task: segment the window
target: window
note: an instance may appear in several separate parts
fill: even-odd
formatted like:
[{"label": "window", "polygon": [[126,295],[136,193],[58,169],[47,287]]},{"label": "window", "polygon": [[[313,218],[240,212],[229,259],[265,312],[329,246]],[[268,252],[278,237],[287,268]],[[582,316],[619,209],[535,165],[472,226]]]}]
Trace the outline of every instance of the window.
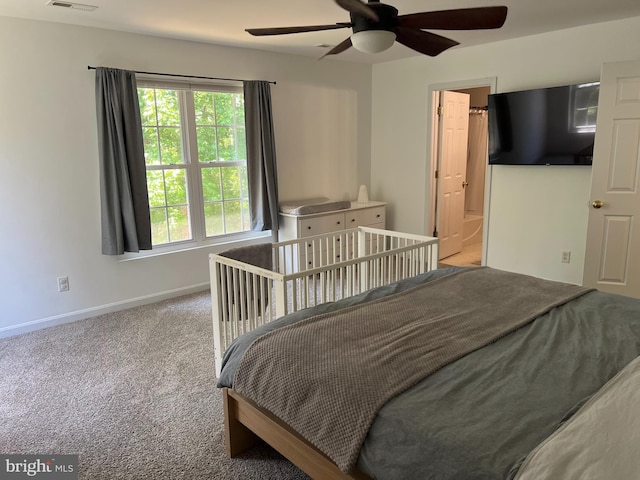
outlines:
[{"label": "window", "polygon": [[244,115],[244,100],[241,88],[221,86],[207,86],[189,87],[138,81],[138,91],[143,133],[152,231],[153,246],[168,245],[189,241],[199,241],[250,230]]},{"label": "window", "polygon": [[576,85],[572,86],[572,96],[571,113],[572,123],[571,127],[573,132],[580,133],[591,133],[595,132],[598,106],[599,86],[599,82]]}]

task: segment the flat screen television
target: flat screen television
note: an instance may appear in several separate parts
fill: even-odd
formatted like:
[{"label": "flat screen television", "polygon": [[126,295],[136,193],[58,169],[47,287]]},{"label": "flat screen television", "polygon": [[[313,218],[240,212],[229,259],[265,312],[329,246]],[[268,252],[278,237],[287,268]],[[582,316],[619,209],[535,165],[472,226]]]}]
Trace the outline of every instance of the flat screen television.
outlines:
[{"label": "flat screen television", "polygon": [[494,94],[489,95],[488,103],[489,117],[489,164],[500,165],[592,165],[599,87],[599,82],[588,83]]}]

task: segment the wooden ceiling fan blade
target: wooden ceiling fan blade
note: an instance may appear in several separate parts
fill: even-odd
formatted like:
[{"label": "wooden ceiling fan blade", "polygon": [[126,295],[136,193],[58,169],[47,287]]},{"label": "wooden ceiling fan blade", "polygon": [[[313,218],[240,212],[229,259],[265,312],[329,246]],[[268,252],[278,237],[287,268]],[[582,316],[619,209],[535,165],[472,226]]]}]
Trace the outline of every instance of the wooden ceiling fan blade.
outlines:
[{"label": "wooden ceiling fan blade", "polygon": [[398,24],[403,27],[423,29],[460,30],[493,29],[502,27],[506,19],[508,8],[505,6],[496,6],[492,7],[485,7],[457,9],[417,13],[398,16]]},{"label": "wooden ceiling fan blade", "polygon": [[327,56],[327,55],[331,55],[338,54],[343,52],[352,46],[351,38],[349,36],[348,38],[344,40],[344,41],[337,45],[327,52],[321,57],[319,58],[321,59]]},{"label": "wooden ceiling fan blade", "polygon": [[351,13],[358,14],[366,17],[377,22],[379,18],[376,12],[360,0],[335,0],[335,3],[345,10],[349,11]]},{"label": "wooden ceiling fan blade", "polygon": [[321,25],[307,26],[287,27],[265,28],[260,28],[246,29],[245,31],[255,36],[261,36],[276,35],[300,33],[347,28],[353,25],[350,23],[337,23],[330,25]]},{"label": "wooden ceiling fan blade", "polygon": [[460,44],[453,40],[430,32],[426,32],[421,30],[404,27],[397,27],[393,30],[396,34],[396,41],[418,52],[431,56],[436,56],[447,49]]}]

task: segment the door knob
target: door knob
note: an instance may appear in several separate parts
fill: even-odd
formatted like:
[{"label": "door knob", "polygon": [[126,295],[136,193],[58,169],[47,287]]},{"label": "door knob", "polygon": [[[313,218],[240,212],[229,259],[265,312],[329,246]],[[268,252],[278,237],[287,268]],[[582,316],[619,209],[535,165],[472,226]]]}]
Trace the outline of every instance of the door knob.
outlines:
[{"label": "door knob", "polygon": [[604,206],[604,202],[600,200],[596,200],[592,202],[592,207],[596,209],[599,209],[603,207]]}]

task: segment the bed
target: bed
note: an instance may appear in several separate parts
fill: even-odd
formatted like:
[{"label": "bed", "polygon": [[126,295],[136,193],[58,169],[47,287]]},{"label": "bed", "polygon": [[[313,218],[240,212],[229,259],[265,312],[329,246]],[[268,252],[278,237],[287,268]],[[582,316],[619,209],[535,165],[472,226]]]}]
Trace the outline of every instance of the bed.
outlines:
[{"label": "bed", "polygon": [[356,295],[362,292],[438,268],[438,242],[436,238],[365,227],[359,227],[304,238],[232,249],[209,256],[216,374],[220,373],[223,354],[235,338],[285,315],[302,309]]},{"label": "bed", "polygon": [[[418,292],[447,300],[441,289],[452,294],[445,309],[463,306],[451,322],[459,327],[449,338],[456,340],[465,335],[464,310],[469,310],[471,325],[482,310],[498,317],[506,304],[528,307],[516,293],[524,288],[524,299],[540,280],[482,267],[433,270],[349,297],[292,313],[237,338],[226,351],[218,384],[223,390],[228,455],[235,456],[262,438],[314,478],[438,479],[484,479],[633,478],[639,467],[636,458],[640,412],[636,393],[640,387],[640,304],[637,300],[542,280],[539,287],[547,291],[540,313],[533,308],[506,329],[484,339],[482,345],[464,343],[468,352],[453,351],[449,360],[391,397],[377,410],[358,449],[355,462],[346,464],[312,435],[301,434],[296,418],[283,420],[279,405],[266,407],[262,397],[246,394],[243,384],[254,383],[267,392],[277,385],[264,363],[253,362],[251,354],[256,347],[269,349],[269,338],[299,330],[355,312],[364,312],[360,319],[370,318],[388,303],[407,299],[413,304],[407,315],[420,308],[413,295]],[[313,398],[320,390],[340,389],[347,403],[335,402],[339,409],[332,424],[345,422],[352,415],[348,402],[355,404],[354,416],[361,407],[355,380],[320,383],[313,378],[308,391],[298,395],[298,385],[284,396]],[[274,363],[286,378],[295,370],[307,371],[295,351],[272,351]],[[326,345],[329,364],[346,364],[350,349],[345,349],[344,360]],[[258,368],[257,376],[240,377],[239,372]],[[495,285],[499,294],[492,296],[490,288],[477,288],[472,285]],[[433,299],[422,303],[430,308],[441,306]],[[311,363],[318,363],[324,355],[315,353]],[[504,273],[506,283],[492,283]],[[315,426],[320,432],[333,424]],[[459,290],[455,283],[466,276]],[[556,297],[554,292],[565,289],[566,293]],[[307,351],[307,346],[299,343],[298,350]],[[480,309],[466,308],[476,302]],[[322,342],[317,336],[311,342]]]}]

